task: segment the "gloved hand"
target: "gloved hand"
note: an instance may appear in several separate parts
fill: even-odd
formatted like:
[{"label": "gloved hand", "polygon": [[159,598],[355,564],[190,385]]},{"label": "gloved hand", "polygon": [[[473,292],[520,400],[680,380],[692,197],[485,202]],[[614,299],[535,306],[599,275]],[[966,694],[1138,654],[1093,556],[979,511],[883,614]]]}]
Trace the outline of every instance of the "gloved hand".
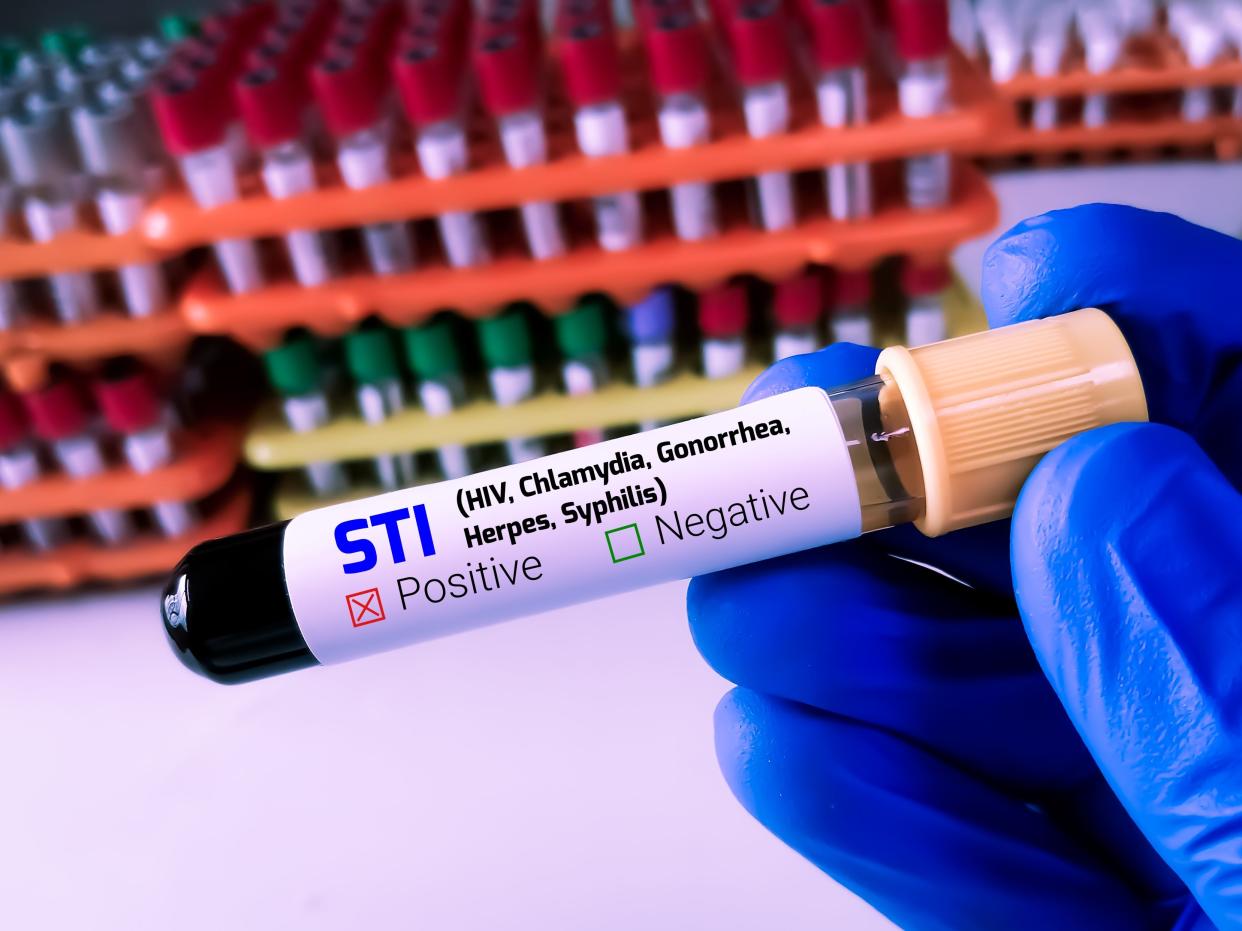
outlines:
[{"label": "gloved hand", "polygon": [[[927,540],[911,527],[695,579],[687,606],[696,645],[715,670],[739,685],[716,711],[716,749],[727,780],[743,804],[775,834],[906,929],[1170,929],[1242,928],[1242,496],[1242,243],[1163,214],[1095,204],[1027,220],[994,243],[984,261],[982,297],[994,326],[1094,305],[1113,315],[1130,342],[1143,377],[1153,424],[1111,426],[1076,437],[1046,456],[1024,487],[1012,520]],[[749,389],[748,400],[807,384],[832,386],[871,374],[875,350],[836,346],[774,365]]]}]

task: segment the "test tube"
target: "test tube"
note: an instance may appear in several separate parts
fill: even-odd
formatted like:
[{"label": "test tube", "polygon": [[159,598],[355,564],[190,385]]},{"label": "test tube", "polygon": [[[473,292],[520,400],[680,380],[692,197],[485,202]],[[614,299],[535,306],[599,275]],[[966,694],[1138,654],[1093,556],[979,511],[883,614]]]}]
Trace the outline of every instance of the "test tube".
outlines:
[{"label": "test tube", "polygon": [[[36,434],[49,445],[61,469],[73,479],[82,480],[94,477],[105,471],[107,466],[99,440],[91,428],[88,411],[78,391],[68,380],[56,379],[41,388],[25,393],[21,397]],[[135,528],[129,513],[122,509],[105,508],[91,511],[86,517],[97,537],[107,545],[119,545],[134,536]]]},{"label": "test tube", "polygon": [[[1014,2],[1010,0],[980,0],[976,5],[976,18],[987,54],[990,75],[994,83],[1004,83],[1014,78],[1022,68],[1029,34],[1028,4]],[[1050,6],[1056,4],[1057,0],[1051,0]]]},{"label": "test tube", "polygon": [[[454,324],[450,317],[442,316],[424,324],[405,328],[402,334],[407,363],[410,369],[419,380],[418,391],[421,404],[425,412],[432,417],[447,416],[464,403],[467,395]],[[465,446],[450,444],[438,448],[437,456],[444,478],[458,478],[473,472],[471,457]]]},{"label": "test tube", "polygon": [[818,271],[808,270],[777,283],[773,290],[772,307],[774,328],[773,357],[775,361],[815,351],[821,347],[820,324],[823,315],[823,299],[822,280]]},{"label": "test tube", "polygon": [[905,315],[906,335],[906,346],[915,347],[947,339],[947,329],[945,309],[945,293],[952,282],[952,274],[946,262],[924,263],[909,259],[903,264],[901,280],[907,303]]},{"label": "test tube", "polygon": [[[574,126],[579,149],[590,158],[622,155],[629,151],[630,143],[625,111],[620,98],[620,70],[616,38],[608,11],[600,6],[573,16],[573,0],[563,0],[557,28],[561,51],[560,60],[566,92],[574,108]],[[592,199],[598,243],[606,251],[622,251],[638,245],[642,239],[642,210],[638,192],[626,191],[597,195]]]},{"label": "test tube", "polygon": [[[587,296],[571,309],[553,318],[555,338],[563,359],[561,368],[564,390],[571,396],[583,396],[595,393],[609,381],[610,369],[607,354],[607,331],[604,299],[596,296]],[[585,428],[573,432],[573,443],[578,447],[600,442],[604,439],[604,430],[600,428]]]},{"label": "test tube", "polygon": [[[22,315],[22,307],[21,298],[17,282],[9,279],[0,279],[0,331],[7,331],[18,325]],[[12,210],[14,198],[13,190],[6,178],[0,175],[0,239],[8,237],[11,233],[10,214]]]},{"label": "test tube", "polygon": [[[384,325],[365,325],[344,336],[344,351],[346,364],[354,382],[355,396],[360,416],[367,424],[379,424],[405,409],[407,401],[393,331]],[[413,484],[417,476],[415,455],[408,453],[380,454],[373,459],[380,486],[389,490],[407,487]]]},{"label": "test tube", "polygon": [[[623,328],[630,346],[631,367],[634,383],[641,388],[651,388],[667,380],[672,376],[676,360],[676,294],[673,288],[661,285],[651,291],[639,301],[625,308],[623,314]],[[639,423],[639,429],[644,431],[656,428],[661,421],[645,420]]]},{"label": "test tube", "polygon": [[[741,87],[743,113],[748,134],[752,138],[764,138],[788,132],[790,123],[790,106],[787,72],[790,55],[787,42],[787,28],[781,0],[741,0],[729,6],[725,28],[736,78]],[[765,231],[776,231],[791,227],[796,221],[792,177],[788,171],[762,172],[753,179],[751,189],[758,223]]]},{"label": "test tube", "polygon": [[[123,453],[131,469],[138,474],[146,474],[173,463],[175,455],[172,433],[172,417],[161,401],[147,373],[128,361],[106,367],[103,376],[94,383],[95,396],[108,426],[122,438]],[[151,509],[154,520],[165,537],[177,537],[187,532],[198,523],[199,515],[194,504],[186,501],[165,500],[155,502]]]},{"label": "test tube", "polygon": [[[19,189],[27,229],[34,240],[47,243],[60,234],[78,227],[77,196],[80,174],[66,100],[52,91],[37,90],[28,93],[0,120],[0,139],[12,179]],[[48,277],[53,303],[61,323],[79,323],[95,316],[99,308],[99,295],[92,273],[83,271],[54,273]]]},{"label": "test tube", "polygon": [[[916,119],[931,118],[949,108],[948,33],[946,0],[892,0],[890,7],[900,63],[898,82],[899,107],[905,116]],[[907,204],[915,210],[936,209],[947,204],[952,194],[952,173],[949,153],[943,151],[912,156],[905,161],[905,181]]]},{"label": "test tube", "polygon": [[[280,396],[286,423],[295,433],[308,432],[324,426],[331,420],[331,407],[324,385],[325,379],[318,356],[318,348],[313,337],[304,333],[290,336],[283,344],[265,352],[264,361],[270,382]],[[332,461],[316,461],[305,465],[305,474],[312,493],[320,497],[342,493],[348,484],[342,463]]]},{"label": "test tube", "polygon": [[[484,15],[477,20],[473,42],[473,65],[482,101],[495,121],[506,161],[511,168],[520,169],[545,163],[548,157],[545,126],[539,100],[542,62],[538,45],[517,22],[498,17],[498,10],[502,5],[498,0],[485,8]],[[534,201],[521,203],[520,212],[527,245],[533,258],[543,260],[562,255],[567,247],[557,205],[550,202]]]},{"label": "test tube", "polygon": [[[165,146],[177,160],[187,189],[199,207],[209,209],[235,201],[240,197],[235,156],[228,139],[229,116],[227,103],[228,89],[220,75],[213,69],[176,66],[152,88],[152,105]],[[213,242],[212,248],[228,289],[234,293],[250,291],[263,285],[263,273],[257,244],[249,239],[230,238]]]},{"label": "test tube", "polygon": [[[1202,4],[1176,0],[1168,5],[1169,27],[1178,40],[1190,66],[1196,69],[1208,68],[1226,49],[1225,32],[1217,10],[1207,10]],[[1213,117],[1215,88],[1210,85],[1187,86],[1182,90],[1181,113],[1183,120],[1190,122],[1200,122]]]},{"label": "test tube", "polygon": [[[38,449],[31,438],[27,419],[17,398],[7,392],[0,395],[0,486],[7,491],[14,492],[40,479],[43,472],[43,466]],[[65,541],[69,535],[69,529],[64,519],[47,517],[30,517],[21,522],[23,534],[31,547],[40,552],[50,550]]]},{"label": "test tube", "polygon": [[[687,2],[674,2],[649,11],[648,21],[643,31],[651,80],[659,98],[658,123],[662,144],[669,149],[693,148],[710,141],[711,124],[706,95],[709,74],[708,49],[702,26],[692,5]],[[674,229],[680,240],[696,241],[716,235],[720,229],[712,184],[705,181],[686,181],[671,185],[669,191]]]},{"label": "test tube", "polygon": [[874,334],[870,306],[872,293],[871,274],[868,269],[837,269],[833,283],[833,302],[830,320],[831,334],[834,342],[847,342],[865,346],[874,345]]},{"label": "test tube", "polygon": [[[298,63],[292,62],[284,66],[270,64],[251,70],[240,78],[235,86],[238,107],[251,140],[261,153],[263,182],[269,197],[284,199],[313,191],[317,185],[314,161],[306,136],[304,115],[309,102],[304,83],[293,73]],[[317,230],[295,229],[284,232],[283,237],[295,280],[303,287],[313,287],[324,283],[333,276],[335,263],[328,235]]]},{"label": "test tube", "polygon": [[[866,58],[869,47],[865,16],[859,0],[802,0],[803,16],[809,26],[812,58],[817,73],[815,81],[819,117],[823,126],[839,128],[865,123],[868,119]],[[826,168],[825,179],[829,215],[835,220],[846,221],[871,216],[873,209],[870,169],[868,163],[831,164]]]},{"label": "test tube", "polygon": [[[1078,31],[1084,50],[1087,70],[1092,74],[1106,73],[1116,66],[1122,50],[1124,38],[1121,23],[1114,8],[1104,0],[1080,0],[1075,12]],[[1096,92],[1084,96],[1081,120],[1084,126],[1095,128],[1105,125],[1110,117],[1110,96],[1103,92]]]},{"label": "test tube", "polygon": [[[1061,71],[1063,64],[1073,18],[1073,8],[1069,0],[1050,0],[1036,8],[1031,26],[1031,70],[1038,77],[1053,77]],[[1033,100],[1031,115],[1031,126],[1037,130],[1049,130],[1055,128],[1059,120],[1060,99],[1054,95],[1047,95]]]},{"label": "test tube", "polygon": [[974,5],[971,0],[949,0],[950,30],[953,43],[969,58],[977,58],[979,53],[979,27]]},{"label": "test tube", "polygon": [[[385,110],[381,71],[378,64],[359,54],[338,48],[316,66],[312,73],[313,87],[328,129],[336,141],[336,160],[343,180],[348,187],[359,191],[391,180],[389,157],[389,121]],[[414,244],[407,225],[399,220],[366,225],[362,228],[363,242],[372,271],[379,275],[393,275],[413,269],[415,262]]]},{"label": "test tube", "polygon": [[[138,98],[119,82],[109,80],[102,83],[73,110],[73,127],[82,164],[95,183],[95,203],[103,228],[111,235],[125,235],[136,226],[152,193],[151,184],[156,155],[144,100]],[[126,312],[135,317],[146,317],[164,309],[169,303],[168,283],[159,262],[147,262],[120,266],[117,271]]]},{"label": "test tube", "polygon": [[[493,399],[498,406],[507,407],[532,398],[537,390],[537,375],[534,363],[528,306],[515,303],[497,315],[479,319],[476,325],[482,354]],[[516,436],[505,440],[506,452],[510,462],[526,461],[545,455],[545,443],[540,439]]]},{"label": "test tube", "polygon": [[[405,111],[416,132],[415,148],[423,175],[434,181],[462,174],[468,170],[469,153],[463,106],[464,59],[447,27],[441,28],[438,35],[416,41],[398,53],[394,68]],[[481,219],[470,211],[448,211],[436,217],[441,240],[449,265],[456,268],[476,266],[490,261],[490,252]]]},{"label": "test tube", "polygon": [[698,312],[701,346],[701,360],[703,373],[709,380],[728,377],[742,371],[746,361],[746,332],[748,320],[748,296],[744,284],[733,282],[716,286],[702,292],[699,297]]}]

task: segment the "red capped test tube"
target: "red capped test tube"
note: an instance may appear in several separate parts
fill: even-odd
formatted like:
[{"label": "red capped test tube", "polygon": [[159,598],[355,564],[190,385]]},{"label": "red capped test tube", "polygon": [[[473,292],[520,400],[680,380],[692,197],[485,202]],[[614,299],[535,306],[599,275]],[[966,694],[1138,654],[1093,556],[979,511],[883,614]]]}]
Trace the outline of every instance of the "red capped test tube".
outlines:
[{"label": "red capped test tube", "polygon": [[[933,117],[949,108],[949,79],[948,62],[949,42],[947,0],[888,0],[899,60],[898,92],[900,109],[905,116],[917,119]],[[947,204],[951,196],[951,163],[949,153],[944,151],[908,157],[905,164],[905,183],[907,204],[916,210],[935,209]]]},{"label": "red capped test tube", "polygon": [[[66,379],[56,379],[41,388],[25,393],[21,397],[37,436],[50,445],[54,455],[62,470],[73,479],[88,479],[105,471],[107,467],[100,443],[91,426],[89,412],[76,386]],[[131,538],[135,530],[131,517],[126,510],[107,508],[91,511],[86,517],[97,536],[108,545],[117,545]]]},{"label": "red capped test tube", "polygon": [[[177,159],[187,189],[200,207],[208,209],[235,201],[240,195],[234,150],[229,146],[228,131],[230,120],[229,87],[220,69],[207,63],[197,67],[183,63],[174,67],[152,88],[151,101],[166,149]],[[227,286],[233,294],[257,289],[264,281],[257,244],[248,239],[225,239],[213,243],[213,250]]]},{"label": "red capped test tube", "polygon": [[[374,40],[364,39],[351,50],[336,44],[313,69],[312,80],[315,95],[329,131],[336,140],[336,159],[344,184],[359,191],[391,180],[389,143],[390,129],[384,91],[383,71],[375,58]],[[366,225],[362,229],[363,243],[373,272],[379,275],[393,275],[410,270],[415,264],[414,244],[407,224],[399,220]]]},{"label": "red capped test tube", "polygon": [[[475,21],[472,43],[473,68],[483,103],[495,121],[507,164],[515,170],[547,162],[547,141],[541,102],[543,63],[539,41],[537,14],[533,0],[492,0]],[[529,252],[538,261],[565,253],[566,242],[558,208],[554,202],[524,202],[519,208]]]},{"label": "red capped test tube", "polygon": [[952,274],[947,262],[921,263],[909,258],[903,266],[901,280],[906,299],[906,346],[915,347],[947,339],[947,329],[945,309],[945,294],[952,281]]},{"label": "red capped test tube", "polygon": [[[305,114],[309,104],[308,88],[299,73],[300,61],[279,59],[251,70],[238,79],[234,88],[238,106],[251,141],[261,154],[263,180],[267,194],[276,199],[284,199],[313,191],[317,185],[314,160],[306,138]],[[334,275],[334,257],[327,234],[316,230],[296,229],[285,232],[283,238],[295,280],[304,287],[321,285]]]},{"label": "red capped test tube", "polygon": [[[122,440],[124,455],[131,469],[138,474],[146,474],[169,464],[175,459],[172,435],[173,417],[159,396],[148,373],[135,365],[122,363],[112,371],[107,371],[93,384],[95,396],[107,424]],[[152,516],[165,537],[175,537],[185,533],[198,522],[198,511],[192,503],[183,501],[157,501],[152,506]]]},{"label": "red capped test tube", "polygon": [[706,378],[715,379],[728,377],[742,371],[746,360],[746,335],[748,320],[748,293],[743,283],[734,282],[719,285],[704,291],[699,295],[698,312],[702,369]]},{"label": "red capped test tube", "polygon": [[[450,0],[442,7],[425,2],[418,8],[416,28],[409,31],[394,60],[393,68],[405,112],[415,130],[415,147],[422,173],[433,182],[468,171],[469,151],[465,120],[465,73],[464,27],[468,21],[468,11],[463,0]],[[456,268],[478,266],[490,260],[490,252],[482,221],[474,212],[450,211],[436,217],[441,240],[449,264]]]},{"label": "red capped test tube", "polygon": [[[620,66],[617,42],[609,8],[602,4],[587,5],[575,0],[561,0],[558,9],[556,32],[559,45],[562,75],[567,94],[574,108],[574,126],[579,149],[590,158],[620,155],[629,151],[630,145],[626,114],[620,98]],[[606,251],[619,251],[635,247],[642,241],[642,208],[638,193],[633,190],[594,196],[593,202],[598,244]]]},{"label": "red capped test tube", "polygon": [[[865,123],[868,119],[866,59],[868,51],[867,21],[860,0],[800,0],[801,13],[809,32],[810,56],[816,72],[815,83],[819,116],[822,126],[841,128]],[[825,176],[829,215],[835,220],[847,221],[870,216],[873,211],[870,166],[866,163],[839,163],[827,166]]]},{"label": "red capped test tube", "polygon": [[809,270],[777,283],[773,289],[772,308],[774,329],[773,346],[773,361],[816,351],[821,346],[820,325],[823,315],[823,291],[821,274],[814,270]]},{"label": "red capped test tube", "polygon": [[[16,491],[38,480],[42,476],[43,466],[38,450],[30,435],[29,425],[23,409],[17,398],[7,392],[0,395],[0,486],[7,491]],[[40,552],[52,549],[67,539],[69,535],[68,525],[61,518],[26,518],[21,524],[23,533],[31,547]]]},{"label": "red capped test tube", "polygon": [[871,272],[866,269],[838,269],[832,284],[832,304],[830,320],[831,334],[834,342],[847,342],[865,346],[873,345],[874,335],[870,309],[872,293]]},{"label": "red capped test tube", "polygon": [[[691,148],[708,142],[711,134],[710,113],[706,104],[706,92],[709,76],[709,53],[703,27],[690,0],[675,0],[657,5],[653,0],[646,0],[643,34],[651,80],[659,96],[658,122],[662,143],[669,149]],[[694,241],[714,236],[720,230],[712,185],[705,181],[688,181],[672,185],[669,190],[675,232],[680,239]]]},{"label": "red capped test tube", "polygon": [[[790,102],[787,73],[791,56],[787,38],[787,25],[781,0],[723,0],[716,9],[725,19],[723,26],[736,79],[741,87],[743,111],[748,134],[753,138],[764,138],[785,133],[790,127]],[[763,230],[774,231],[790,228],[796,220],[791,173],[786,171],[760,173],[752,181],[753,210]]]}]

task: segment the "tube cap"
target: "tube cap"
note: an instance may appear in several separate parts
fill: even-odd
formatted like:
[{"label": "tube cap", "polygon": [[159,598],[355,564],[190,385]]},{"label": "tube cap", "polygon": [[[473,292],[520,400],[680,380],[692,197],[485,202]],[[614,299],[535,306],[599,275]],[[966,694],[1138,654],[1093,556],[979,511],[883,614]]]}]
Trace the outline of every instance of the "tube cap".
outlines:
[{"label": "tube cap", "polygon": [[706,338],[732,338],[742,335],[746,329],[748,313],[748,299],[745,287],[740,284],[725,284],[706,290],[700,295],[698,316],[702,336]]},{"label": "tube cap", "polygon": [[405,328],[402,333],[407,363],[417,377],[426,380],[437,380],[447,375],[457,375],[462,368],[453,324],[450,319],[443,317],[419,326]]},{"label": "tube cap", "polygon": [[264,362],[270,382],[282,396],[293,397],[308,394],[320,388],[321,374],[315,341],[310,336],[295,336],[282,345],[267,351],[264,355]]},{"label": "tube cap", "polygon": [[604,352],[607,341],[603,299],[595,297],[589,297],[579,302],[571,311],[553,317],[557,344],[566,359],[575,359],[599,355]]},{"label": "tube cap", "polygon": [[1043,455],[1076,434],[1111,423],[1147,420],[1148,414],[1141,378],[1127,343],[1114,322],[1101,310],[1089,308],[1058,316],[1029,321],[911,349],[896,346],[882,351],[875,370],[896,385],[908,414],[921,465],[926,511],[915,523],[926,535],[935,536],[1005,517],[1011,512],[1023,483]]},{"label": "tube cap", "polygon": [[316,65],[311,72],[314,93],[327,126],[335,137],[342,138],[375,125],[381,119],[381,76],[378,68],[361,56],[337,50]]},{"label": "tube cap", "polygon": [[473,45],[473,66],[483,103],[494,118],[532,108],[537,100],[539,84],[539,58],[532,43],[524,39],[516,25],[490,26],[480,19]]},{"label": "tube cap", "polygon": [[608,22],[599,18],[583,18],[568,24],[560,42],[560,60],[566,92],[574,106],[583,107],[616,99],[620,92],[620,67],[616,37]]},{"label": "tube cap", "polygon": [[228,117],[228,108],[224,99],[226,92],[208,70],[193,73],[189,68],[179,67],[156,84],[151,93],[151,105],[165,145],[175,155],[185,155],[220,144],[224,138]]},{"label": "tube cap", "polygon": [[393,69],[406,114],[415,125],[426,126],[457,116],[461,103],[461,60],[452,50],[432,39],[409,45],[398,54],[393,63]]},{"label": "tube cap", "polygon": [[653,290],[641,300],[627,308],[624,317],[624,325],[627,335],[633,343],[652,343],[669,341],[673,336],[676,324],[675,304],[676,300],[674,290],[669,287],[660,287]]},{"label": "tube cap", "polygon": [[238,79],[234,87],[237,106],[247,131],[255,145],[261,148],[268,148],[299,138],[303,132],[302,116],[303,102],[296,83],[276,67],[270,64],[250,71]]},{"label": "tube cap", "polygon": [[159,32],[162,37],[171,42],[176,42],[199,35],[199,24],[197,19],[183,14],[165,14],[159,18],[157,26]]},{"label": "tube cap", "polygon": [[644,34],[648,61],[652,82],[658,92],[665,95],[700,92],[707,83],[709,71],[707,42],[704,31],[691,6],[687,5],[665,11],[650,10],[650,23]]},{"label": "tube cap", "polygon": [[952,274],[947,263],[921,264],[908,259],[902,266],[901,276],[902,288],[907,296],[921,296],[937,294],[948,288],[952,281]]},{"label": "tube cap", "polygon": [[947,53],[950,41],[948,7],[946,0],[889,0],[891,18],[898,51],[904,60],[915,61],[939,57]]},{"label": "tube cap", "polygon": [[779,0],[742,0],[735,9],[727,27],[737,79],[744,85],[756,85],[783,79],[788,69],[791,55],[786,39],[786,25]]},{"label": "tube cap", "polygon": [[833,301],[835,308],[847,308],[851,309],[869,304],[872,294],[871,274],[869,270],[860,270],[838,269],[835,275]]},{"label": "tube cap", "polygon": [[113,378],[105,377],[96,381],[93,386],[95,397],[107,423],[116,433],[127,434],[138,432],[149,427],[160,419],[161,411],[160,399],[146,371],[136,367],[128,370],[121,376]]},{"label": "tube cap", "polygon": [[821,317],[823,306],[822,284],[818,273],[806,272],[778,283],[775,288],[772,309],[776,324],[779,329],[793,329],[814,325]]},{"label": "tube cap", "polygon": [[864,12],[859,0],[803,0],[801,6],[804,18],[811,31],[811,46],[815,64],[821,72],[861,65],[866,57],[868,37]]},{"label": "tube cap", "polygon": [[53,441],[70,437],[82,432],[87,427],[88,411],[74,383],[62,379],[51,383],[42,388],[23,394],[22,400],[35,432],[42,440]]},{"label": "tube cap", "polygon": [[17,397],[8,392],[0,393],[0,451],[7,451],[25,438],[28,432],[28,425],[24,410]]},{"label": "tube cap", "polygon": [[400,378],[401,372],[393,332],[386,326],[358,328],[344,337],[344,351],[346,363],[351,375],[358,384],[366,384]]},{"label": "tube cap", "polygon": [[529,365],[532,358],[532,346],[527,318],[520,308],[514,307],[496,316],[481,319],[477,321],[480,346],[485,363],[490,368],[505,368]]}]

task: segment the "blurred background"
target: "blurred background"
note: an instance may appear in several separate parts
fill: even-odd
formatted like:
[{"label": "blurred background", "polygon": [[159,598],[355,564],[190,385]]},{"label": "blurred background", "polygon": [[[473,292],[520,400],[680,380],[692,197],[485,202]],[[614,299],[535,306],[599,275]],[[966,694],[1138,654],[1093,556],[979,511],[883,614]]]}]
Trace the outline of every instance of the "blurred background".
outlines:
[{"label": "blurred background", "polygon": [[1099,199],[1171,211],[1234,235],[1242,229],[1242,0],[858,0],[844,3],[670,0],[638,6],[520,0],[299,0],[205,3],[52,3],[5,10],[0,27],[0,597],[0,736],[8,750],[0,922],[18,928],[423,927],[447,928],[887,927],[869,908],[767,835],[733,800],[715,768],[710,711],[727,687],[694,654],[677,583],[332,668],[227,689],[193,677],[172,658],[158,626],[158,582],[192,544],[332,502],[473,472],[728,407],[766,363],[836,341],[921,344],[986,326],[976,295],[982,249],[1000,231],[1031,214]]}]

